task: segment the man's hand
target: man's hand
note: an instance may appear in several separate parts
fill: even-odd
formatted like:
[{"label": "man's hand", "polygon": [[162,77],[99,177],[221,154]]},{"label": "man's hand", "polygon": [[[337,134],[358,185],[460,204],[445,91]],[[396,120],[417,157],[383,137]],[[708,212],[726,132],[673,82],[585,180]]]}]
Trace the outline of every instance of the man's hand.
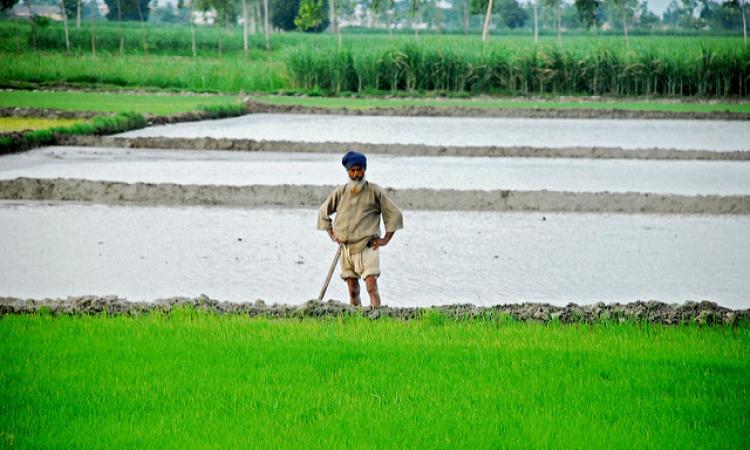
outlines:
[{"label": "man's hand", "polygon": [[379,238],[377,238],[370,241],[370,247],[374,250],[376,250],[380,247],[385,246],[387,245],[389,241],[385,239]]},{"label": "man's hand", "polygon": [[369,246],[374,250],[376,250],[380,247],[386,246],[389,243],[395,232],[391,231],[392,232],[387,232],[384,238],[375,238],[369,242]]}]

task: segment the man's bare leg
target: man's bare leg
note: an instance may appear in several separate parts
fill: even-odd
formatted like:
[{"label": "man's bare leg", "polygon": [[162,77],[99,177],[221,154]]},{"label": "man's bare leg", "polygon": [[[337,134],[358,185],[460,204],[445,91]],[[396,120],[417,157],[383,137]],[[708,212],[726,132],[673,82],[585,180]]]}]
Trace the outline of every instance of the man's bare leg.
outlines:
[{"label": "man's bare leg", "polygon": [[348,286],[350,300],[350,304],[354,306],[360,306],[361,303],[360,298],[360,291],[359,280],[356,278],[348,278],[346,279]]},{"label": "man's bare leg", "polygon": [[381,306],[380,296],[379,295],[377,281],[377,276],[373,275],[369,275],[365,280],[366,286],[370,299],[370,306]]}]

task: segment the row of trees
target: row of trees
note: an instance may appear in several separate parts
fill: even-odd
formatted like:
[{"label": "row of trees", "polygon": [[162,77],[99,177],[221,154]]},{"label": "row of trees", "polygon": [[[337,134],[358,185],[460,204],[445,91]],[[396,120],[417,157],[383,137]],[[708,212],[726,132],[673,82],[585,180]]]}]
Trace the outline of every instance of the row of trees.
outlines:
[{"label": "row of trees", "polygon": [[[390,32],[396,27],[411,27],[417,36],[420,28],[428,28],[436,30],[462,28],[466,34],[473,26],[481,25],[483,42],[487,40],[490,28],[530,28],[537,42],[540,27],[556,29],[559,42],[564,29],[586,28],[595,31],[600,28],[621,29],[627,43],[629,30],[634,28],[649,29],[663,28],[698,29],[742,29],[747,43],[746,20],[747,6],[744,0],[673,0],[661,19],[650,11],[646,1],[632,0],[573,0],[572,4],[559,0],[532,0],[522,4],[517,0],[453,0],[451,4],[443,0],[178,0],[176,11],[169,5],[173,13],[161,15],[169,21],[189,23],[194,37],[195,12],[211,13],[214,25],[227,28],[243,23],[246,55],[248,34],[262,30],[266,37],[266,46],[272,28],[318,32],[327,29],[340,35],[339,18],[366,15],[368,27],[383,26]],[[148,51],[148,26],[152,0],[103,0],[107,7],[106,18],[112,22],[137,21],[144,26],[144,52]],[[82,16],[90,18],[93,28],[98,14],[96,0],[23,0],[32,17],[32,1],[41,3],[58,2],[62,13],[67,37],[68,17],[76,17],[76,26],[80,27]],[[6,11],[14,6],[19,0],[0,0],[0,8]],[[32,41],[35,34],[35,21],[32,20]],[[92,35],[92,47],[95,48],[95,35]],[[221,54],[221,37],[217,43]],[[195,38],[193,38],[193,52],[195,55]],[[121,37],[121,52],[125,40]]]}]

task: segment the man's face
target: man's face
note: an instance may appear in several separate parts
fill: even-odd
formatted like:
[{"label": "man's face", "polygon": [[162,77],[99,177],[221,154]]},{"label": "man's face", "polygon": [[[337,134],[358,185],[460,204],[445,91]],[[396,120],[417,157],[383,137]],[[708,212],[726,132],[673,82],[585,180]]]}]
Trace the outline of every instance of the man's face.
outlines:
[{"label": "man's face", "polygon": [[361,181],[364,177],[365,173],[365,169],[363,167],[356,165],[358,166],[353,166],[348,169],[348,174],[349,178],[353,181]]}]

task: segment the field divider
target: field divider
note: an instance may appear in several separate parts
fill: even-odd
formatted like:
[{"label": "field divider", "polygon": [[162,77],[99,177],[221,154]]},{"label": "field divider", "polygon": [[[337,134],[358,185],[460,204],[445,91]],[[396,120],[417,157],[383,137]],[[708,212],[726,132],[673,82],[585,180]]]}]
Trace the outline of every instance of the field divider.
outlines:
[{"label": "field divider", "polygon": [[643,322],[673,325],[692,323],[703,325],[739,325],[750,321],[750,309],[730,309],[708,301],[695,302],[689,301],[682,304],[670,304],[653,300],[606,304],[602,302],[590,305],[569,304],[565,306],[558,306],[545,303],[512,303],[489,306],[480,306],[469,304],[457,304],[427,307],[358,307],[332,300],[326,301],[310,300],[300,305],[274,304],[268,305],[261,300],[253,302],[235,302],[219,301],[203,295],[196,298],[176,297],[156,300],[151,302],[132,301],[114,296],[100,296],[90,295],[57,299],[21,299],[9,297],[0,297],[0,316],[13,314],[90,315],[115,315],[138,316],[151,313],[166,314],[186,309],[216,314],[236,314],[277,319],[290,318],[323,319],[337,317],[358,316],[373,319],[390,318],[404,320],[425,320],[433,322],[445,320],[463,321],[468,320],[507,322],[512,321],[545,323],[556,320],[561,323],[634,322]]},{"label": "field divider", "polygon": [[335,154],[342,154],[353,148],[366,153],[397,156],[414,156],[437,157],[453,156],[464,157],[525,157],[548,158],[628,159],[661,160],[719,160],[750,161],[750,150],[732,151],[686,150],[656,148],[644,149],[625,149],[617,147],[562,147],[558,148],[522,146],[435,146],[420,144],[382,144],[347,142],[306,142],[279,140],[234,139],[205,137],[191,138],[156,137],[129,137],[78,135],[64,137],[60,144],[72,146],[148,149],[245,151],[250,152],[322,153]]},{"label": "field divider", "polygon": [[246,98],[246,110],[251,113],[278,114],[304,114],[364,116],[440,117],[509,118],[550,119],[574,119],[659,120],[712,120],[735,121],[750,121],[750,113],[726,111],[687,111],[645,110],[614,108],[569,108],[547,107],[523,108],[489,108],[458,106],[437,106],[417,105],[411,106],[358,108],[311,106],[267,103]]},{"label": "field divider", "polygon": [[[406,210],[457,211],[498,211],[655,214],[691,214],[744,215],[750,214],[750,195],[723,196],[715,195],[702,195],[694,196],[632,192],[592,192],[485,190],[420,189],[386,189],[394,201]],[[254,185],[238,186],[216,185],[186,185],[167,183],[130,183],[59,178],[45,179],[23,177],[10,180],[0,180],[0,200],[64,201],[155,206],[193,205],[199,206],[250,207],[318,208],[335,187],[324,185]]]}]

